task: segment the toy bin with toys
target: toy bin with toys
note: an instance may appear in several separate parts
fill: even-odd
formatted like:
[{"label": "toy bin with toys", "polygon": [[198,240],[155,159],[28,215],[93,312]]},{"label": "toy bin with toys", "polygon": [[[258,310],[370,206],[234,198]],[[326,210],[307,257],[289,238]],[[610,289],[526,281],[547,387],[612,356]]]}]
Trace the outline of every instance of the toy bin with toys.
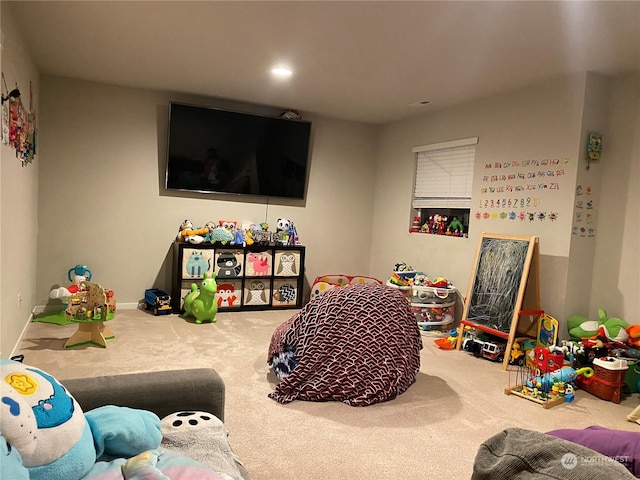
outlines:
[{"label": "toy bin with toys", "polygon": [[412,285],[409,299],[418,323],[421,334],[429,336],[445,336],[453,326],[455,316],[456,288],[447,282],[439,286],[416,285]]},{"label": "toy bin with toys", "polygon": [[426,286],[421,286],[413,285],[411,291],[411,299],[412,303],[424,303],[447,304],[455,301],[456,288],[452,284],[447,284],[446,287]]},{"label": "toy bin with toys", "polygon": [[410,303],[417,321],[419,329],[421,334],[427,336],[435,336],[440,337],[448,335],[448,331],[452,329],[455,316],[455,301],[444,303]]},{"label": "toy bin with toys", "polygon": [[601,357],[593,360],[594,375],[589,378],[578,377],[577,382],[578,387],[604,400],[609,400],[620,404],[622,391],[625,384],[625,378],[628,368],[628,364],[627,360],[613,357]]}]

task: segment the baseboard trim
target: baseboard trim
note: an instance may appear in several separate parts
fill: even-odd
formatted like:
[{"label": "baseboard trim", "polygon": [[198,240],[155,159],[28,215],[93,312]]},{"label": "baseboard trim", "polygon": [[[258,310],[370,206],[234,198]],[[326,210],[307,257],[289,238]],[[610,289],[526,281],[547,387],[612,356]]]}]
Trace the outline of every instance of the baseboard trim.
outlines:
[{"label": "baseboard trim", "polygon": [[10,358],[16,355],[17,350],[23,339],[29,326],[33,319],[34,315],[33,311],[29,316],[29,317],[22,330],[19,336],[17,341],[12,349],[11,353],[8,358]]},{"label": "baseboard trim", "polygon": [[[30,324],[33,322],[34,316],[38,315],[44,312],[51,312],[60,311],[62,305],[40,305],[34,307],[18,338],[18,339],[13,348],[9,357],[10,358],[16,355],[17,350],[23,339]],[[117,310],[125,310],[138,309],[140,304],[138,303],[117,303]]]}]

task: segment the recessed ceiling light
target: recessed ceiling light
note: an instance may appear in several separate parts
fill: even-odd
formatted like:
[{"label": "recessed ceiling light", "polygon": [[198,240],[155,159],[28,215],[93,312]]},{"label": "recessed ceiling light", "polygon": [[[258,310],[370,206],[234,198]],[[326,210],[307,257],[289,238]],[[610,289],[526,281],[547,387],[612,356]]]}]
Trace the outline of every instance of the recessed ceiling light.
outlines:
[{"label": "recessed ceiling light", "polygon": [[292,74],[292,70],[287,67],[281,66],[276,67],[272,68],[271,72],[274,76],[281,77],[290,77]]},{"label": "recessed ceiling light", "polygon": [[419,107],[423,106],[428,105],[432,102],[424,100],[422,101],[420,101],[409,104],[409,106],[414,107]]}]

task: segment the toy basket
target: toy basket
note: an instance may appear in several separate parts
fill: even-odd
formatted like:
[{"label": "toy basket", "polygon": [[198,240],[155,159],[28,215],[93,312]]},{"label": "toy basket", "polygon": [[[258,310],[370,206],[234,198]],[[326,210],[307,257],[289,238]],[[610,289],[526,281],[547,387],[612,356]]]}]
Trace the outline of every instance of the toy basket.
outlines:
[{"label": "toy basket", "polygon": [[411,299],[412,303],[422,303],[426,304],[431,303],[438,303],[442,304],[455,302],[455,296],[457,289],[452,285],[447,288],[424,286],[412,286],[411,291]]},{"label": "toy basket", "polygon": [[578,386],[588,392],[602,399],[620,403],[622,390],[625,383],[625,377],[628,365],[626,360],[612,357],[598,358],[593,360],[594,374],[591,378],[586,378],[578,377],[577,382]]},{"label": "toy basket", "polygon": [[444,303],[411,303],[412,308],[421,334],[427,336],[434,336],[441,337],[447,335],[453,324],[455,316],[455,301]]}]

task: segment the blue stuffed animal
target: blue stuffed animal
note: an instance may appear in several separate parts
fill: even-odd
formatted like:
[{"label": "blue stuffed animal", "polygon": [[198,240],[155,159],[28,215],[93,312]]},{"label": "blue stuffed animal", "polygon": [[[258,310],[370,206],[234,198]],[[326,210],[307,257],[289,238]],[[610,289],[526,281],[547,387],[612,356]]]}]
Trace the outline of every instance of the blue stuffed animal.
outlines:
[{"label": "blue stuffed animal", "polygon": [[109,405],[84,413],[78,404],[65,388],[50,375],[38,369],[12,360],[0,359],[0,408],[2,445],[1,478],[16,480],[26,479],[37,480],[77,480],[83,478],[93,467],[97,459],[104,454],[115,456],[133,457],[146,451],[158,448],[162,439],[160,419],[153,412]]}]

